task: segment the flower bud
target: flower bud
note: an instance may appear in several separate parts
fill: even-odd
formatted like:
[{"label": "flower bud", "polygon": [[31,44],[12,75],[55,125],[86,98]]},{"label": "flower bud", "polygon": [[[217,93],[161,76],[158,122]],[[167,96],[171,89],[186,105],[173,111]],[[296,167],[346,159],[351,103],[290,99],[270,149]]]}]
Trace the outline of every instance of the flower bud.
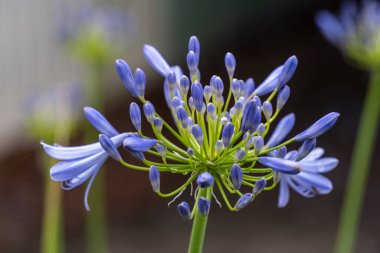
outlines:
[{"label": "flower bud", "polygon": [[139,95],[139,93],[136,87],[135,79],[134,78],[132,74],[132,72],[129,66],[126,61],[122,60],[123,59],[119,59],[117,60],[116,61],[115,66],[118,74],[123,84],[130,94],[134,97],[138,97]]},{"label": "flower bud", "polygon": [[309,139],[317,138],[318,137],[330,129],[336,122],[339,116],[339,113],[333,112],[326,115],[320,119],[311,126],[301,133],[293,138],[297,141],[303,141]]},{"label": "flower bud", "polygon": [[261,193],[264,189],[266,187],[267,183],[265,179],[266,178],[262,178],[258,180],[254,185],[254,187],[252,193],[255,197],[256,196]]},{"label": "flower bud", "polygon": [[234,79],[233,79],[231,86],[232,93],[234,97],[237,100],[240,96],[242,88],[243,90],[242,83],[240,80]]},{"label": "flower bud", "polygon": [[174,111],[175,110],[180,106],[181,106],[181,102],[180,98],[179,98],[176,96],[174,96],[171,101],[171,107]]},{"label": "flower bud", "polygon": [[204,88],[204,96],[206,103],[209,103],[210,99],[212,95],[211,89],[210,86],[206,85]]},{"label": "flower bud", "polygon": [[92,126],[98,130],[99,132],[111,137],[114,136],[118,135],[119,133],[110,123],[100,112],[93,108],[89,107],[84,107],[84,112],[85,116]]},{"label": "flower bud", "polygon": [[211,174],[207,172],[203,172],[197,177],[196,182],[197,183],[199,187],[204,188],[210,187],[214,183],[214,179],[212,175]]},{"label": "flower bud", "polygon": [[154,124],[155,130],[159,133],[161,133],[163,125],[163,123],[161,119],[157,117],[155,117],[153,121],[153,126]]},{"label": "flower bud", "polygon": [[259,126],[258,126],[256,131],[259,136],[263,136],[263,133],[264,135],[266,129],[265,124],[261,123],[260,122]]},{"label": "flower bud", "polygon": [[194,112],[195,111],[195,107],[194,100],[192,96],[190,96],[188,100],[188,104],[192,112],[193,111]]},{"label": "flower bud", "polygon": [[189,147],[187,150],[187,154],[190,156],[193,156],[194,154],[194,150],[193,149]]},{"label": "flower bud", "polygon": [[152,103],[148,101],[146,101],[143,106],[143,110],[146,118],[149,123],[153,123],[155,113],[155,109]]},{"label": "flower bud", "polygon": [[287,101],[290,95],[290,90],[289,86],[285,85],[279,92],[279,93],[277,97],[277,104],[276,106],[277,110],[281,110]]},{"label": "flower bud", "polygon": [[191,74],[195,73],[198,67],[198,60],[194,52],[193,51],[189,51],[187,55],[187,63],[189,70]]},{"label": "flower bud", "polygon": [[256,116],[257,111],[256,108],[257,107],[255,102],[254,100],[250,100],[245,106],[244,108],[242,122],[241,127],[241,131],[244,132],[245,132],[251,129],[251,128],[254,123],[254,119]]},{"label": "flower bud", "polygon": [[214,80],[214,84],[215,94],[217,97],[222,97],[223,95],[224,86],[223,83],[222,79],[220,77],[216,77]]},{"label": "flower bud", "polygon": [[181,106],[179,106],[176,111],[177,117],[182,127],[185,129],[188,127],[188,116],[185,109]]},{"label": "flower bud", "polygon": [[191,85],[191,94],[193,98],[195,107],[197,110],[197,111],[201,112],[202,111],[203,103],[203,90],[202,85],[198,82],[196,82]]},{"label": "flower bud", "polygon": [[225,64],[228,74],[230,78],[233,77],[235,70],[236,66],[236,62],[235,58],[233,54],[228,52],[225,57]]},{"label": "flower bud", "polygon": [[177,82],[176,78],[175,73],[171,72],[167,77],[167,81],[169,86],[170,91],[173,91],[176,87],[176,82]]},{"label": "flower bud", "polygon": [[257,156],[260,153],[264,145],[264,141],[262,137],[260,136],[254,136],[253,138],[252,136],[254,148],[254,152]]},{"label": "flower bud", "polygon": [[159,192],[160,190],[160,173],[156,166],[151,166],[149,170],[149,178],[154,192]]},{"label": "flower bud", "polygon": [[262,106],[263,113],[267,121],[269,121],[271,119],[273,112],[273,110],[272,105],[270,101],[265,101]]},{"label": "flower bud", "polygon": [[220,140],[218,140],[215,145],[215,149],[218,156],[220,153],[221,153],[224,147],[223,142]]},{"label": "flower bud", "polygon": [[298,64],[298,60],[296,56],[293,55],[287,59],[283,66],[283,68],[279,76],[278,80],[279,84],[278,88],[280,89],[291,79],[294,74]]},{"label": "flower bud", "polygon": [[241,188],[243,175],[242,170],[237,164],[233,164],[230,170],[230,173],[231,181],[233,185],[235,190],[239,190]]},{"label": "flower bud", "polygon": [[236,163],[240,161],[245,157],[246,153],[244,149],[242,148],[240,148],[236,150],[235,157],[235,161]]},{"label": "flower bud", "polygon": [[146,86],[146,76],[144,72],[144,71],[139,68],[137,68],[135,72],[135,77],[134,75],[137,90],[140,96],[144,97]]},{"label": "flower bud", "polygon": [[184,201],[185,202],[181,202],[177,207],[177,210],[179,214],[185,221],[189,221],[191,217],[190,214],[191,214],[190,207],[188,203]]},{"label": "flower bud", "polygon": [[162,158],[165,158],[166,156],[166,152],[167,152],[166,148],[162,145],[158,143],[156,145],[156,149],[159,154],[160,154]]},{"label": "flower bud", "polygon": [[235,208],[237,210],[241,210],[241,209],[246,207],[248,204],[252,202],[253,198],[253,194],[249,193],[245,193],[247,194],[242,195],[239,199],[235,205],[234,209]]},{"label": "flower bud", "polygon": [[231,139],[234,134],[234,127],[232,123],[228,122],[223,126],[222,135],[222,141],[224,145],[224,147],[228,147],[230,143]]},{"label": "flower bud", "polygon": [[197,58],[197,61],[199,61],[200,49],[200,45],[199,41],[196,36],[192,36],[189,40],[188,49],[188,51],[193,51],[195,54]]},{"label": "flower bud", "polygon": [[130,115],[130,117],[133,125],[137,131],[141,131],[141,112],[139,106],[134,102],[133,101],[130,105],[130,111],[129,109]]},{"label": "flower bud", "polygon": [[202,216],[207,217],[209,213],[210,207],[210,200],[207,199],[203,197],[199,197],[198,202],[198,210],[201,214]]},{"label": "flower bud", "polygon": [[193,126],[192,130],[192,134],[196,140],[199,145],[202,146],[203,144],[203,138],[204,138],[202,130],[200,126],[196,124],[196,125]]},{"label": "flower bud", "polygon": [[109,137],[103,134],[100,134],[99,137],[99,142],[101,146],[107,154],[115,160],[117,161],[121,161],[122,159],[122,158],[115,145]]},{"label": "flower bud", "polygon": [[183,75],[182,76],[180,79],[179,85],[180,83],[180,88],[182,95],[187,95],[190,85],[190,82],[187,76]]},{"label": "flower bud", "polygon": [[170,67],[166,61],[158,51],[153,47],[149,45],[145,45],[143,49],[143,52],[146,59],[151,66],[159,73],[165,78],[169,75],[172,71]]}]

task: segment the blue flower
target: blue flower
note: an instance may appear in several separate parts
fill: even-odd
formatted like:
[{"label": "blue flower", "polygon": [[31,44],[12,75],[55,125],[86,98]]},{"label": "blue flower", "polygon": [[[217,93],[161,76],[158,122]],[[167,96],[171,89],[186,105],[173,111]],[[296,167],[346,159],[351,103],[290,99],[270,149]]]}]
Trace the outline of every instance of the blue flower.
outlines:
[{"label": "blue flower", "polygon": [[379,55],[380,51],[379,45],[380,39],[378,35],[380,31],[380,5],[378,1],[368,0],[363,0],[361,6],[357,5],[354,1],[348,1],[342,5],[339,15],[335,16],[330,11],[321,11],[316,14],[315,19],[316,24],[324,37],[332,44],[336,47],[346,56],[350,58],[366,68],[371,68],[379,65],[380,61]]},{"label": "blue flower", "polygon": [[[295,175],[280,173],[280,189],[278,201],[278,207],[285,207],[289,200],[289,187],[304,197],[310,198],[318,195],[324,195],[330,193],[333,188],[331,181],[321,174],[328,172],[335,168],[338,164],[338,160],[335,158],[321,158],[325,151],[321,148],[316,148],[298,162],[301,164],[301,171]],[[294,151],[288,153],[286,158],[291,159],[296,157],[298,152]]]},{"label": "blue flower", "polygon": [[[91,178],[86,189],[84,201],[86,209],[89,210],[88,199],[88,195],[93,181],[98,171],[108,157],[108,153],[103,149],[100,143],[97,143],[83,146],[73,147],[65,147],[53,145],[49,145],[43,142],[40,142],[48,155],[55,159],[61,160],[50,169],[50,175],[52,180],[62,182],[62,188],[68,190],[72,189],[86,181],[87,179]],[[122,144],[127,135],[126,133],[122,133],[111,138],[113,144],[117,147]]]}]

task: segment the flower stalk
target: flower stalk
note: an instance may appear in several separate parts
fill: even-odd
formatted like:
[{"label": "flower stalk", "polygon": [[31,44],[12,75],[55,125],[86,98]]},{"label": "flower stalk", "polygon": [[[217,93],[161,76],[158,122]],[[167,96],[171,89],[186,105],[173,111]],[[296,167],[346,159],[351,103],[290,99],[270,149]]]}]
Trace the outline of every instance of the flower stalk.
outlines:
[{"label": "flower stalk", "polygon": [[375,142],[377,138],[377,131],[379,123],[380,111],[380,101],[379,97],[380,91],[380,71],[374,70],[371,74],[370,80],[359,123],[358,132],[356,138],[351,162],[351,166],[346,189],[348,190],[345,195],[341,212],[335,248],[335,253],[349,253],[354,252],[356,243],[360,218],[364,200],[365,192],[369,174],[371,161],[373,156]]},{"label": "flower stalk", "polygon": [[[203,216],[198,209],[196,209],[193,221],[193,224],[190,239],[188,250],[188,253],[201,253],[203,248],[206,231],[208,216]],[[208,199],[209,200],[211,200],[212,194],[212,189],[213,188],[209,187],[208,188],[200,190],[200,197],[204,197]]]}]

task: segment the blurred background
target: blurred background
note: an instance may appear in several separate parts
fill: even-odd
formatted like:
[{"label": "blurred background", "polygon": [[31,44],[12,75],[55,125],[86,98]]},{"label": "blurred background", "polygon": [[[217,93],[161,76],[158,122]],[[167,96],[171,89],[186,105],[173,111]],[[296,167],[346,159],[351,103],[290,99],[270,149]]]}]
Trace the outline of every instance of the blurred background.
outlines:
[{"label": "blurred background", "polygon": [[[226,77],[223,57],[228,50],[237,58],[236,76],[243,79],[253,77],[257,83],[261,82],[272,69],[294,54],[299,58],[299,66],[291,83],[292,95],[281,115],[294,111],[298,120],[293,133],[303,130],[318,118],[331,111],[341,112],[341,116],[336,126],[319,140],[319,144],[325,148],[327,156],[338,157],[340,165],[328,175],[336,187],[330,195],[306,199],[293,192],[288,207],[277,209],[278,190],[267,192],[258,198],[253,205],[239,212],[232,213],[226,209],[212,205],[205,245],[205,252],[254,252],[311,253],[332,252],[354,139],[369,75],[349,66],[339,52],[323,39],[314,23],[314,13],[321,9],[338,10],[339,1],[304,0],[204,1],[199,0],[185,1],[166,0],[162,1],[125,1],[119,0],[89,1],[23,0],[0,0],[0,149],[0,252],[38,252],[42,220],[44,173],[40,160],[42,149],[37,141],[46,139],[46,131],[36,131],[33,124],[34,110],[49,110],[49,103],[44,100],[35,102],[40,97],[48,96],[52,90],[66,90],[75,83],[80,91],[88,80],[88,56],[81,43],[72,38],[83,32],[78,27],[90,20],[83,17],[87,3],[101,9],[111,9],[124,13],[122,19],[109,15],[124,25],[112,27],[120,32],[114,37],[107,55],[98,54],[104,73],[102,77],[104,105],[102,111],[118,130],[132,130],[128,110],[132,98],[124,89],[117,77],[113,66],[115,58],[124,58],[133,68],[140,67],[147,73],[147,99],[153,102],[159,112],[165,113],[166,109],[162,88],[163,79],[145,63],[142,51],[144,43],[153,44],[165,57],[171,65],[179,65],[186,69],[187,42],[191,35],[196,35],[201,43],[200,69],[204,81],[216,74]],[[125,170],[109,159],[105,170],[108,231],[108,252],[185,252],[192,224],[183,222],[177,214],[176,204],[168,208],[167,201],[153,193],[146,173]],[[380,159],[373,159],[359,234],[358,252],[369,253],[380,252],[379,229]],[[83,198],[85,184],[73,190],[64,192],[65,243],[67,252],[84,252],[84,213]],[[184,178],[169,175],[163,178],[162,185],[164,190],[174,189]],[[69,102],[75,115],[80,113],[84,104],[77,99]],[[72,135],[71,144],[82,144],[83,130]],[[94,27],[105,25],[96,19],[91,21]],[[379,139],[376,146],[375,157],[379,157]],[[75,91],[79,98],[84,92]],[[97,205],[90,197],[90,205]]]}]

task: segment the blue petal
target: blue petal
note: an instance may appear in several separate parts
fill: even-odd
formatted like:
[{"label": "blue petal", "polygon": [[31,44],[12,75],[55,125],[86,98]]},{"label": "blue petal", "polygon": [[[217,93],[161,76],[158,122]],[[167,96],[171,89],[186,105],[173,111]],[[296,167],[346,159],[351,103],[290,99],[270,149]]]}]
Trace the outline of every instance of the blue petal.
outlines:
[{"label": "blue petal", "polygon": [[[72,147],[55,146],[46,144],[42,141],[41,144],[45,150],[46,153],[53,158],[60,160],[75,160],[93,155],[102,151],[103,150],[100,144],[101,143],[96,143],[82,146]],[[118,135],[111,138],[112,141],[116,147],[120,146],[123,141],[126,137],[127,133],[123,133]]]},{"label": "blue petal", "polygon": [[101,152],[91,156],[76,160],[64,161],[59,162],[54,165],[50,170],[50,175],[52,180],[57,181],[63,181],[71,179],[75,177],[86,170],[90,168],[94,165],[102,161],[108,156],[106,152],[103,151]]},{"label": "blue petal", "polygon": [[314,173],[323,173],[328,172],[332,170],[337,166],[339,162],[338,159],[334,158],[330,158],[326,157],[328,158],[324,158],[316,160],[310,161],[306,161],[302,160],[300,163],[302,166],[302,171],[304,171]]},{"label": "blue petal", "polygon": [[287,184],[294,190],[298,193],[304,197],[309,198],[315,197],[316,195],[316,194],[315,190],[311,187],[312,186],[300,178],[296,176],[288,177],[286,179]]},{"label": "blue petal", "polygon": [[300,172],[301,167],[300,163],[280,158],[263,156],[258,158],[258,161],[262,164],[273,169],[286,174],[296,174]]},{"label": "blue petal", "polygon": [[332,191],[333,187],[331,181],[327,178],[321,175],[312,173],[303,172],[301,171],[298,175],[297,173],[297,177],[302,179],[318,190],[318,194],[327,194]]},{"label": "blue petal", "polygon": [[70,190],[80,185],[84,182],[95,173],[99,170],[102,165],[107,158],[106,156],[104,159],[104,161],[100,161],[88,169],[81,173],[75,177],[71,179],[63,181],[61,187],[65,190]]},{"label": "blue petal", "polygon": [[282,65],[272,71],[269,75],[256,89],[254,93],[259,96],[261,96],[267,94],[271,92],[277,88],[279,84],[279,77],[282,71],[283,67]]},{"label": "blue petal", "polygon": [[150,149],[155,145],[156,145],[157,141],[156,139],[146,138],[144,138],[136,136],[129,136],[124,139],[123,144],[124,148],[128,150],[128,151],[137,152],[143,152]]},{"label": "blue petal", "polygon": [[166,78],[172,71],[169,65],[163,57],[158,51],[157,49],[150,45],[144,45],[143,51],[146,59],[151,66],[160,74],[164,77]]},{"label": "blue petal", "polygon": [[306,157],[301,160],[304,161],[312,161],[316,160],[321,157],[322,157],[324,153],[324,149],[320,147],[318,147],[316,148],[309,153]]},{"label": "blue petal", "polygon": [[290,114],[289,114],[283,118],[281,120],[277,125],[269,140],[266,144],[267,148],[273,147],[277,145],[286,137],[293,127],[295,122],[295,117],[293,113],[292,113]]},{"label": "blue petal", "polygon": [[282,177],[280,181],[280,187],[278,201],[278,207],[281,208],[285,207],[288,204],[289,200],[289,189],[288,185],[286,181],[285,175],[282,175]]},{"label": "blue petal", "polygon": [[94,171],[95,171],[90,180],[86,188],[85,194],[84,197],[84,204],[87,211],[90,211],[90,208],[88,202],[89,191],[90,191],[92,184],[99,170],[99,169],[104,161],[101,164],[100,162],[97,168],[96,166]]},{"label": "blue petal", "polygon": [[327,40],[336,46],[339,46],[343,44],[346,36],[345,31],[342,26],[342,25],[339,21],[334,15],[327,11],[320,11],[315,17],[315,21],[321,32]]},{"label": "blue petal", "polygon": [[93,108],[89,107],[85,107],[84,109],[84,113],[89,122],[93,125],[93,127],[97,129],[99,132],[109,136],[110,137],[114,136],[119,134],[119,133],[109,122],[100,112]]},{"label": "blue petal", "polygon": [[336,122],[340,114],[335,112],[333,112],[326,115],[320,119],[311,126],[301,133],[293,138],[297,141],[304,141],[304,140],[316,138],[324,133],[330,129]]}]

